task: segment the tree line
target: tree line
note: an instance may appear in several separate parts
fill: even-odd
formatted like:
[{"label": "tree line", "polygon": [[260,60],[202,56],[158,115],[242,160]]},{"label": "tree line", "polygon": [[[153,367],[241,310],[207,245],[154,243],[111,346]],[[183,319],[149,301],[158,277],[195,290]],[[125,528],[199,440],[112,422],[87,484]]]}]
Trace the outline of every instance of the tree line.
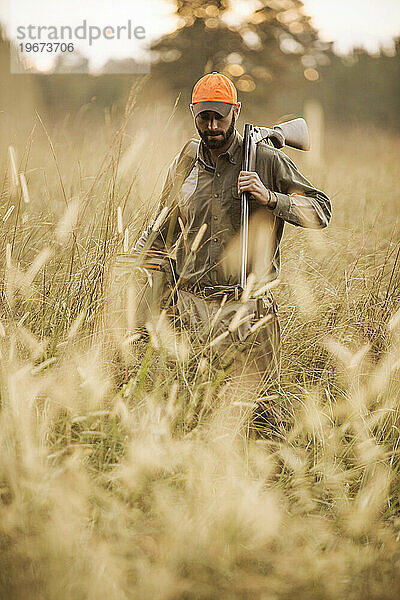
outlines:
[{"label": "tree line", "polygon": [[[233,80],[248,111],[263,109],[277,117],[284,114],[298,114],[306,100],[313,99],[320,102],[329,121],[345,123],[370,123],[381,127],[400,128],[400,37],[396,42],[393,54],[389,56],[382,53],[373,56],[360,48],[344,58],[333,53],[332,44],[321,42],[300,0],[261,0],[257,9],[239,24],[231,24],[227,18],[230,0],[176,0],[176,13],[179,20],[178,29],[155,42],[151,49],[152,63],[150,76],[124,74],[132,67],[129,60],[108,62],[101,76],[92,76],[81,72],[88,67],[83,56],[71,68],[75,75],[63,74],[62,58],[57,62],[55,75],[9,75],[7,59],[10,44],[4,37],[0,37],[0,73],[3,83],[0,93],[0,104],[5,102],[5,95],[9,98],[11,89],[23,86],[20,77],[29,86],[51,116],[81,110],[82,106],[92,106],[94,110],[110,107],[116,112],[122,109],[134,80],[142,81],[144,102],[150,97],[155,101],[167,92],[173,98],[180,94],[181,106],[187,106],[193,84],[202,74],[213,71],[223,72]],[[10,78],[8,92],[4,93],[4,82]]]}]

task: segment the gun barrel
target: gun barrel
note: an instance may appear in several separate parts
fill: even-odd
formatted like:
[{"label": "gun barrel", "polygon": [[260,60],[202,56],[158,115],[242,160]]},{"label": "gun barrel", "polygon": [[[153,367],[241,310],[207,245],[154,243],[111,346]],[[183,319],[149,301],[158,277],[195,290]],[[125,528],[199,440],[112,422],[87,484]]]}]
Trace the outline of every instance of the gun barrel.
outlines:
[{"label": "gun barrel", "polygon": [[[249,211],[248,192],[242,192],[241,197],[241,218],[240,241],[240,257],[239,280],[239,286],[244,290],[247,280],[248,245],[248,227]],[[255,155],[254,152],[254,143],[252,139],[254,128],[252,124],[245,124],[243,142],[243,155],[242,166],[243,170],[250,170],[254,168],[253,161]]]}]

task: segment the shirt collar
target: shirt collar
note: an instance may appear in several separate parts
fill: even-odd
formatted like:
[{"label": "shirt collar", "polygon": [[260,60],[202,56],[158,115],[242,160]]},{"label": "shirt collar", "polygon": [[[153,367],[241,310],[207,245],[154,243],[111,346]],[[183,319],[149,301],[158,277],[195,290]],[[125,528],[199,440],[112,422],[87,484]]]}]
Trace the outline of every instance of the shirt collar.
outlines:
[{"label": "shirt collar", "polygon": [[[222,155],[228,155],[227,158],[232,164],[236,164],[240,160],[243,140],[243,138],[235,127],[233,139],[229,147]],[[205,148],[203,142],[201,141],[198,147],[197,152],[197,159],[206,167],[214,169],[214,167],[208,163],[204,150]]]},{"label": "shirt collar", "polygon": [[234,139],[229,147],[226,151],[229,156],[229,161],[235,164],[239,160],[240,160],[242,148],[243,138],[235,127],[234,134]]}]

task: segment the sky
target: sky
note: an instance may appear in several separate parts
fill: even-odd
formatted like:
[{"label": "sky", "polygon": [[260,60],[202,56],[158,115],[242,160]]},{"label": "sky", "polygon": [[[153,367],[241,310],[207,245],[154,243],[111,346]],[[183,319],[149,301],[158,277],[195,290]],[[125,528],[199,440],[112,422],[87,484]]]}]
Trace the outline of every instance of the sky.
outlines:
[{"label": "sky", "polygon": [[362,46],[372,53],[378,50],[380,46],[390,49],[393,45],[392,41],[393,37],[400,36],[400,0],[303,0],[305,12],[311,16],[313,24],[320,33],[320,37],[327,41],[335,41],[335,51],[342,53],[348,52],[355,46]]},{"label": "sky", "polygon": [[[146,55],[145,48],[148,43],[165,33],[174,30],[176,23],[173,0],[111,0],[58,0],[56,4],[53,0],[0,0],[0,20],[6,25],[7,33],[15,38],[17,26],[37,25],[78,26],[86,19],[88,25],[98,26],[102,29],[106,26],[116,27],[126,25],[129,18],[133,29],[136,25],[145,28],[145,39],[126,39],[123,32],[120,40],[102,39],[94,40],[90,45],[87,40],[75,40],[75,48],[80,49],[90,59],[92,68],[97,70],[109,58],[137,57],[144,60]],[[349,52],[354,46],[363,46],[373,53],[381,47],[390,50],[393,46],[393,37],[400,35],[400,0],[303,0],[305,12],[311,16],[313,25],[320,33],[321,38],[327,41],[333,41],[335,50],[341,53]],[[256,4],[258,0],[231,0],[233,8],[231,22],[239,21]],[[35,65],[44,71],[51,67],[55,54],[41,52],[29,57],[34,57]]]}]

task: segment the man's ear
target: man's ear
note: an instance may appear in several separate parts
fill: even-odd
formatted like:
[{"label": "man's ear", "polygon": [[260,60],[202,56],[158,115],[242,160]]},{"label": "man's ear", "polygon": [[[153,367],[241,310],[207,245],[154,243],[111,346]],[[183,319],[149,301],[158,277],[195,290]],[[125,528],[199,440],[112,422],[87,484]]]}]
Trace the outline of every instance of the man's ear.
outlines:
[{"label": "man's ear", "polygon": [[240,113],[241,107],[241,102],[239,102],[235,105],[234,110],[235,118],[237,119]]}]

